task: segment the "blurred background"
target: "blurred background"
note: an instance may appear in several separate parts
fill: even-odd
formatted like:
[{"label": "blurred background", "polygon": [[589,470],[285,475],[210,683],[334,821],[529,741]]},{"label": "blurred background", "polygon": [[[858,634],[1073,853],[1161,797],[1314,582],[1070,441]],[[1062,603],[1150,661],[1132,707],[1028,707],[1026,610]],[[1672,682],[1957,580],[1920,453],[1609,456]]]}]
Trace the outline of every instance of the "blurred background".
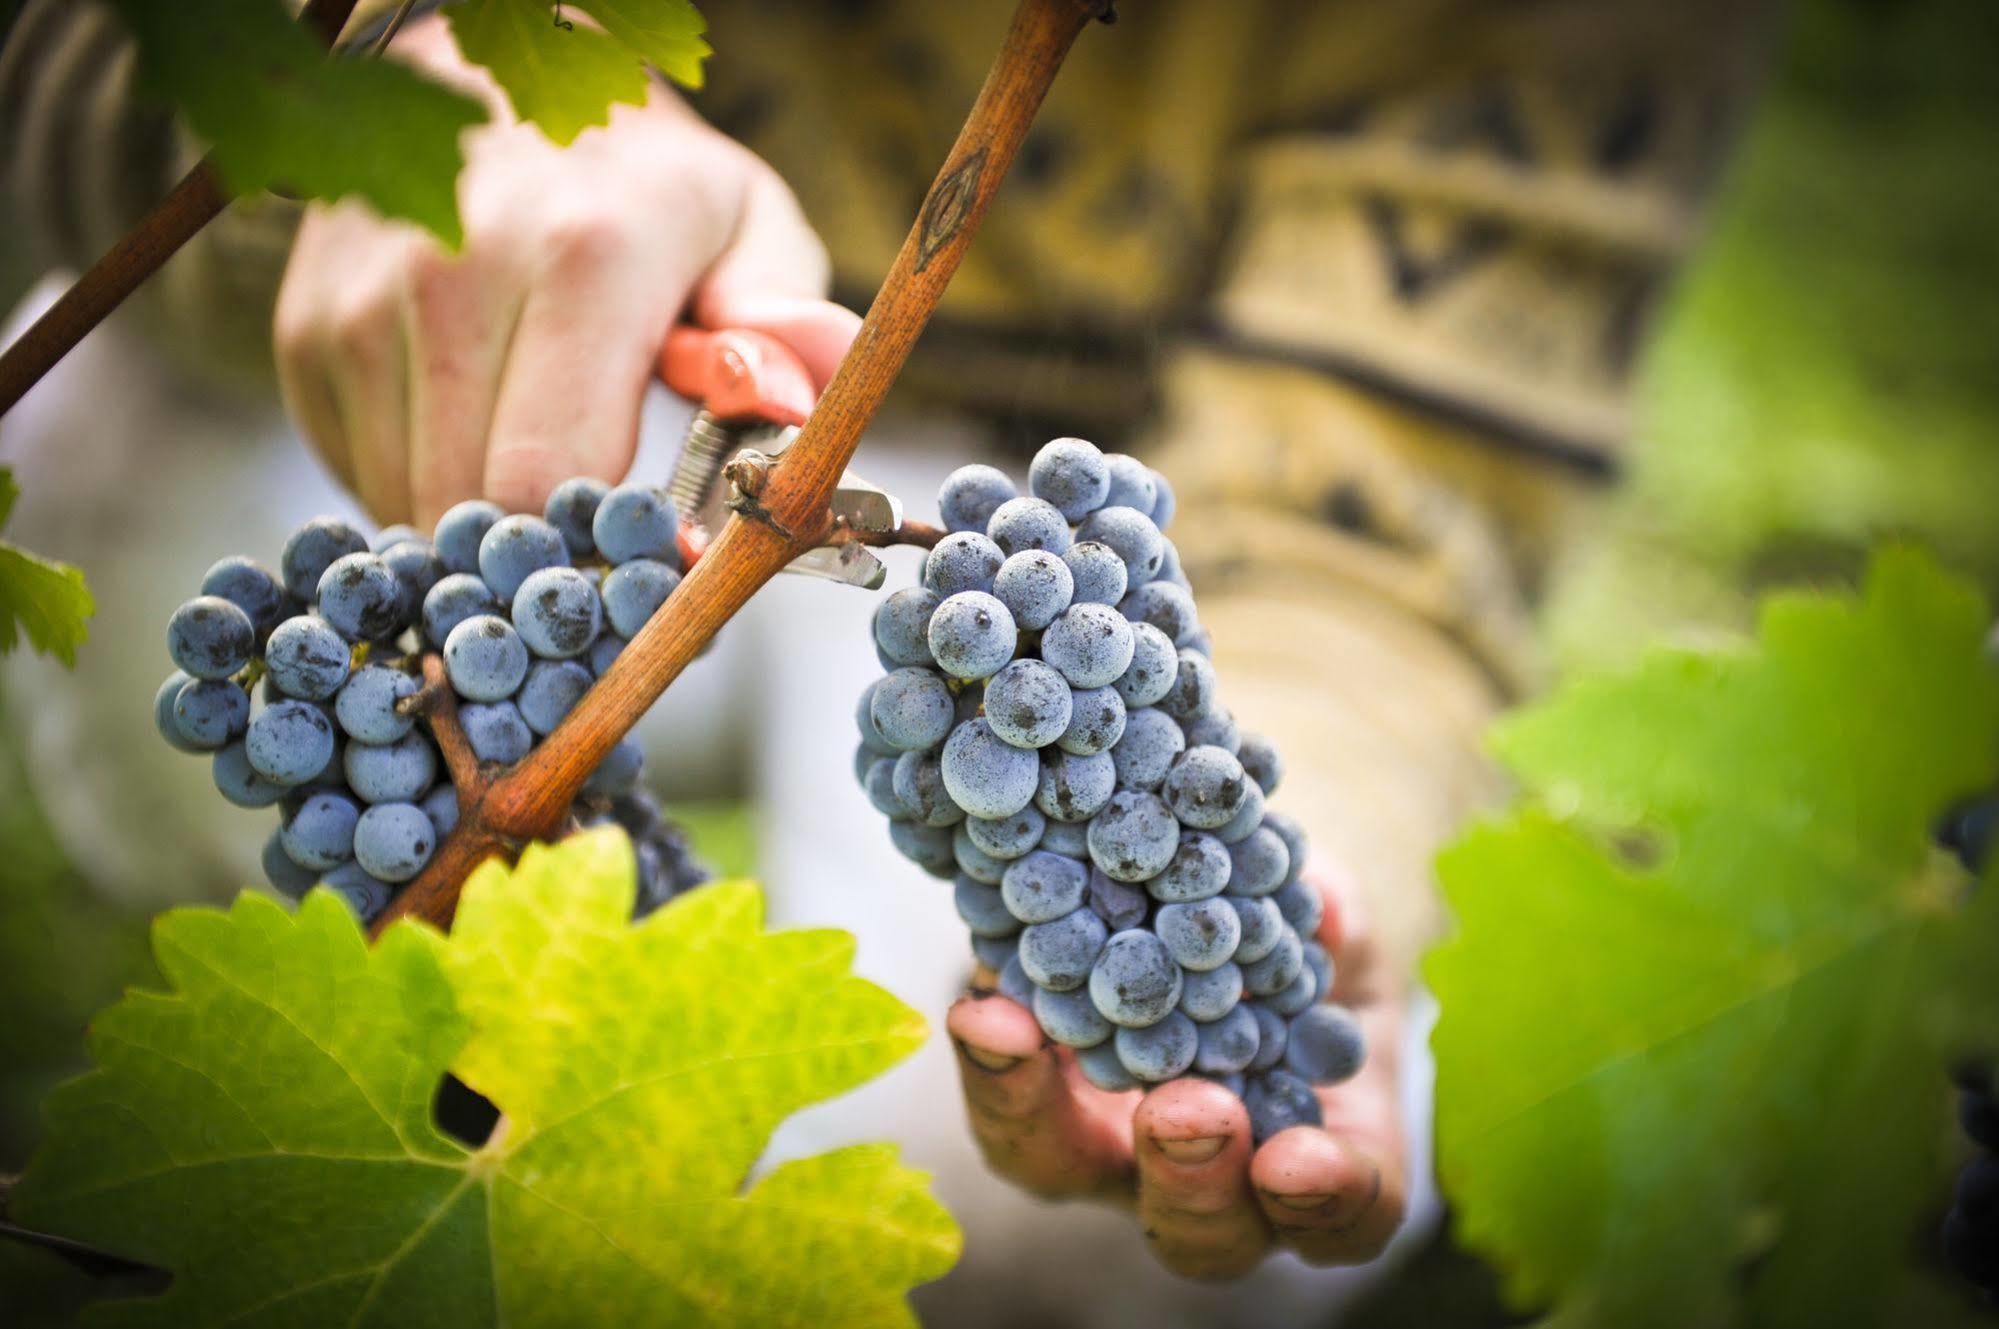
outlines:
[{"label": "blurred background", "polygon": [[[1772,60],[1686,266],[1641,351],[1622,485],[1579,518],[1587,526],[1547,566],[1537,611],[1554,675],[1614,666],[1660,638],[1689,640],[1746,626],[1755,595],[1774,586],[1850,580],[1877,539],[1910,533],[1999,591],[1999,440],[1999,79],[1999,8],[1979,0],[1801,0],[1774,27]],[[46,783],[27,780],[22,715],[36,706],[32,667],[7,673],[9,730],[0,736],[0,1172],[20,1169],[38,1137],[38,1103],[52,1083],[81,1069],[87,1019],[128,985],[151,982],[146,920],[187,878],[163,869],[157,895],[107,889],[52,828]],[[820,613],[789,585],[717,650],[723,663],[667,700],[652,755],[699,850],[725,872],[787,877],[798,836],[772,836],[757,813],[785,777],[747,775],[728,754],[728,723],[688,720],[721,693],[713,675],[752,658],[826,680],[810,694],[853,693],[871,666],[860,600]],[[1505,1323],[1488,1274],[1440,1233],[1424,1233],[1422,1248],[1344,1324],[1447,1326]],[[59,1315],[86,1286],[57,1262],[0,1243],[0,1318],[23,1325]],[[921,459],[890,430],[870,444],[871,476],[922,502],[943,468],[976,454],[972,441]],[[263,817],[237,812],[244,826],[209,854],[214,899],[264,834]],[[276,541],[222,532],[223,548],[148,571],[161,587],[187,582],[216,554],[238,548],[268,560]],[[889,935],[864,939],[862,966],[921,1007],[925,1001],[894,978]],[[797,899],[778,908],[780,921],[840,921],[842,910]],[[772,613],[828,635],[785,655]],[[1039,416],[1023,401],[1011,423],[1022,437],[1045,438]],[[957,930],[946,906],[922,924],[940,938]],[[115,720],[139,728],[144,714],[126,704]],[[647,438],[675,436],[670,409]],[[270,516],[272,533],[313,509]],[[177,594],[161,589],[154,598],[161,620]],[[698,800],[720,782],[742,796]],[[943,967],[916,987],[951,982]]]}]

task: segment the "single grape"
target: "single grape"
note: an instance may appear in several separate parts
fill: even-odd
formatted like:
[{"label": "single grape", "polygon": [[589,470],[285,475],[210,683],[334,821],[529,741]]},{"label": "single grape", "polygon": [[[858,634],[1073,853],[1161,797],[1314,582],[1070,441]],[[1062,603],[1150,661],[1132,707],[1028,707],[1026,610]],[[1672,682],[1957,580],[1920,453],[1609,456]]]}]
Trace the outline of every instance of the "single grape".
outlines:
[{"label": "single grape", "polygon": [[1080,1050],[1076,1054],[1077,1066],[1091,1085],[1107,1092],[1119,1092],[1140,1088],[1140,1082],[1127,1071],[1118,1055],[1115,1040],[1108,1040],[1094,1047]]},{"label": "single grape", "polygon": [[1067,682],[1051,667],[1040,660],[1018,659],[1005,664],[987,681],[983,702],[985,719],[999,738],[1011,745],[1026,749],[1037,749],[1055,741],[1068,729],[1072,718],[1072,694]]},{"label": "single grape", "polygon": [[1302,947],[1306,968],[1315,976],[1315,991],[1322,996],[1331,993],[1334,979],[1334,966],[1330,955],[1323,944],[1305,934],[1300,934],[1305,938]]},{"label": "single grape", "polygon": [[1009,862],[1028,853],[1041,843],[1046,822],[1039,810],[1029,805],[1008,817],[994,819],[967,817],[964,824],[967,835],[980,850],[996,859]]},{"label": "single grape", "polygon": [[343,556],[328,567],[320,581],[316,595],[321,617],[349,641],[376,641],[393,635],[406,626],[402,615],[405,607],[402,584],[380,556],[364,552]]},{"label": "single grape", "polygon": [[899,751],[920,751],[936,746],[952,734],[956,702],[942,677],[927,668],[901,668],[882,678],[874,689],[869,711],[876,730],[889,745]]},{"label": "single grape", "polygon": [[284,621],[271,633],[264,652],[269,681],[284,695],[307,701],[324,701],[334,696],[348,679],[352,661],[352,648],[330,625],[315,616],[299,616]]},{"label": "single grape", "polygon": [[484,581],[472,574],[454,573],[440,579],[423,598],[422,623],[425,636],[433,647],[442,649],[456,625],[474,617],[501,614],[503,610],[501,603]]},{"label": "single grape", "polygon": [[1321,1105],[1310,1084],[1283,1070],[1273,1069],[1248,1079],[1243,1099],[1251,1120],[1253,1140],[1259,1145],[1284,1130],[1297,1125],[1319,1126],[1323,1120]]},{"label": "single grape", "polygon": [[627,640],[613,632],[603,632],[593,644],[588,654],[589,665],[595,677],[602,678],[627,644]]},{"label": "single grape", "polygon": [[1073,688],[1088,689],[1113,685],[1130,665],[1135,645],[1131,626],[1114,607],[1088,603],[1073,605],[1054,620],[1042,635],[1041,646],[1042,658],[1060,672]]},{"label": "single grape", "polygon": [[1042,549],[1030,549],[1009,555],[995,576],[992,593],[1008,608],[1020,628],[1036,632],[1045,628],[1070,604],[1074,588],[1073,576],[1063,559]]},{"label": "single grape", "polygon": [[1236,911],[1241,927],[1241,936],[1234,959],[1239,964],[1246,964],[1262,959],[1275,950],[1284,936],[1286,923],[1273,900],[1266,898],[1244,898],[1232,894],[1225,897]]},{"label": "single grape", "polygon": [[948,475],[939,490],[940,515],[948,531],[984,531],[994,509],[1016,496],[1017,490],[1012,480],[1004,473],[989,465],[975,464],[961,467]]},{"label": "single grape", "polygon": [[215,750],[245,734],[250,717],[250,700],[247,692],[228,679],[192,679],[179,688],[173,703],[172,721],[179,734],[195,750]]},{"label": "single grape", "polygon": [[[1056,741],[1063,751],[1072,755],[1085,757],[1108,752],[1122,737],[1126,723],[1125,703],[1113,688],[1104,687],[1073,692],[1070,722]],[[1115,762],[1111,768],[1115,782]]]},{"label": "single grape", "polygon": [[257,632],[248,615],[236,604],[219,596],[203,595],[183,603],[171,617],[167,631],[169,654],[180,669],[197,679],[228,679],[248,665],[257,644]]},{"label": "single grape", "polygon": [[1090,979],[1093,967],[1105,946],[1109,934],[1101,920],[1088,908],[1081,908],[1057,920],[1026,926],[1021,935],[1019,958],[1023,971],[1036,985],[1056,991],[1069,991],[1080,987]]},{"label": "single grape", "polygon": [[1007,556],[1031,550],[1042,550],[1059,559],[1072,545],[1072,537],[1069,522],[1053,505],[1037,498],[1023,497],[1009,500],[995,509],[986,527],[986,536]]},{"label": "single grape", "polygon": [[1037,987],[1032,994],[1032,1011],[1045,1035],[1056,1043],[1079,1049],[1097,1046],[1112,1037],[1113,1027],[1096,1009],[1088,994],[1080,990],[1059,992]]},{"label": "single grape", "polygon": [[284,795],[286,787],[267,780],[250,765],[244,741],[236,741],[216,751],[212,765],[213,781],[225,799],[236,806],[246,808],[263,808],[277,803]]},{"label": "single grape", "polygon": [[280,827],[272,832],[265,842],[260,858],[261,866],[268,883],[281,894],[295,901],[318,882],[320,873],[316,870],[300,866],[286,851],[283,844],[283,831]]},{"label": "single grape", "polygon": [[1255,1058],[1259,1045],[1259,1025],[1251,1010],[1234,1004],[1212,1020],[1197,1025],[1199,1045],[1193,1063],[1195,1069],[1207,1074],[1230,1074],[1245,1071]]},{"label": "single grape", "polygon": [[181,731],[175,713],[175,706],[180,690],[193,680],[183,671],[176,669],[165,679],[156,693],[153,710],[156,729],[162,738],[177,751],[193,753],[207,750],[187,738]]},{"label": "single grape", "polygon": [[1162,871],[1172,859],[1180,840],[1180,827],[1162,798],[1144,791],[1116,790],[1090,823],[1087,842],[1091,860],[1113,879],[1142,883]]},{"label": "single grape", "polygon": [[311,601],[317,593],[320,581],[328,567],[345,555],[368,552],[368,541],[346,521],[331,517],[319,517],[307,522],[289,537],[282,551],[280,569],[285,590],[299,601]]},{"label": "single grape", "polygon": [[961,874],[954,881],[954,903],[961,918],[974,935],[990,937],[1012,936],[1021,930],[1021,921],[1010,912],[1003,900],[1001,890]]},{"label": "single grape", "polygon": [[353,853],[355,829],[361,810],[352,798],[330,791],[319,791],[308,796],[281,829],[280,835],[285,852],[300,867],[316,872],[331,870],[346,860]]},{"label": "single grape", "polygon": [[428,541],[421,531],[409,524],[397,523],[380,529],[369,541],[368,550],[373,553],[381,554],[399,544],[410,541]]},{"label": "single grape", "polygon": [[1075,539],[1103,543],[1111,548],[1125,564],[1128,589],[1141,586],[1155,577],[1163,557],[1163,537],[1144,513],[1127,506],[1106,506],[1088,516],[1077,529]]},{"label": "single grape", "polygon": [[502,602],[511,604],[522,584],[536,571],[568,566],[567,548],[560,533],[552,525],[538,517],[516,514],[502,518],[487,531],[479,546],[479,574]]},{"label": "single grape", "polygon": [[1077,860],[1038,850],[1012,862],[1005,868],[1000,887],[1000,894],[1009,913],[1020,922],[1030,924],[1050,922],[1083,907],[1088,897],[1089,873],[1085,865]]},{"label": "single grape", "polygon": [[375,745],[356,742],[348,744],[344,753],[343,770],[348,784],[362,800],[371,804],[415,801],[428,792],[437,774],[436,749],[422,732],[413,732],[391,744]]},{"label": "single grape", "polygon": [[[544,659],[569,659],[585,654],[603,625],[604,609],[597,591],[583,575],[573,568],[555,567],[533,572],[521,583],[512,600],[512,622],[520,638],[533,654]],[[612,577],[626,570],[622,565]]]},{"label": "single grape", "polygon": [[1177,511],[1177,497],[1164,474],[1154,469],[1151,474],[1156,493],[1155,501],[1149,515],[1157,528],[1164,532],[1170,524]]},{"label": "single grape", "polygon": [[537,735],[551,734],[560,722],[592,686],[593,676],[587,668],[573,660],[540,660],[531,665],[514,700],[525,723]]},{"label": "single grape", "polygon": [[1213,830],[1226,825],[1239,809],[1245,794],[1246,777],[1239,762],[1224,749],[1208,746],[1197,746],[1188,748],[1169,770],[1160,792],[1183,825],[1199,829]]},{"label": "single grape", "polygon": [[529,650],[513,626],[499,616],[483,615],[464,620],[448,635],[442,652],[446,672],[455,691],[468,700],[490,702],[508,699],[523,683],[530,661]]},{"label": "single grape", "polygon": [[244,738],[245,752],[253,770],[276,785],[290,787],[304,783],[325,767],[334,754],[334,726],[325,711],[310,702],[289,699],[270,704],[250,722]]},{"label": "single grape", "polygon": [[459,722],[474,753],[481,761],[510,765],[522,759],[533,747],[535,736],[513,701],[498,701],[461,704],[458,713]]},{"label": "single grape", "polygon": [[893,781],[896,762],[895,758],[866,753],[868,767],[862,778],[862,786],[871,804],[883,815],[893,820],[902,820],[914,816],[914,810],[894,793]]},{"label": "single grape", "polygon": [[1240,734],[1232,714],[1225,708],[1215,704],[1206,713],[1183,722],[1183,729],[1190,747],[1211,746],[1220,748],[1236,756],[1240,747]]},{"label": "single grape", "polygon": [[1287,925],[1281,933],[1278,942],[1266,956],[1243,964],[1245,990],[1255,996],[1273,996],[1288,987],[1303,969],[1302,943],[1294,930]]},{"label": "single grape", "polygon": [[1353,1013],[1340,1005],[1313,1005],[1291,1020],[1285,1056],[1285,1067],[1303,1079],[1319,1084],[1335,1084],[1350,1078],[1360,1069],[1365,1057],[1365,1036]]},{"label": "single grape", "polygon": [[1027,976],[1019,956],[1019,939],[1014,937],[1013,955],[998,970],[998,988],[1002,995],[1031,1010],[1032,995],[1038,988]]},{"label": "single grape", "polygon": [[1179,653],[1165,633],[1150,623],[1132,624],[1133,652],[1129,664],[1113,685],[1129,708],[1149,707],[1163,700],[1175,683],[1179,667]]},{"label": "single grape", "polygon": [[1159,708],[1177,719],[1184,720],[1203,714],[1213,704],[1216,687],[1216,678],[1212,664],[1205,656],[1190,649],[1183,648],[1179,650],[1174,681],[1157,703]]},{"label": "single grape", "polygon": [[1177,646],[1186,644],[1200,628],[1194,601],[1190,592],[1168,581],[1154,579],[1131,590],[1117,606],[1132,622],[1145,622],[1157,628]]},{"label": "single grape", "polygon": [[414,878],[428,862],[436,846],[437,836],[434,824],[421,808],[411,803],[387,803],[371,807],[361,815],[352,835],[354,858],[364,871],[383,882],[400,883]]},{"label": "single grape", "polygon": [[1040,766],[1034,797],[1035,806],[1053,820],[1072,823],[1087,821],[1103,808],[1115,791],[1115,765],[1107,753],[1079,757],[1055,749],[1045,754]]},{"label": "single grape", "polygon": [[1289,854],[1283,840],[1268,828],[1260,828],[1241,841],[1226,848],[1231,861],[1230,890],[1238,896],[1255,897],[1271,894],[1285,881],[1289,864]]},{"label": "single grape", "polygon": [[1171,858],[1164,869],[1146,883],[1146,889],[1155,899],[1169,903],[1183,903],[1206,900],[1218,895],[1230,885],[1232,866],[1226,847],[1214,836],[1196,831],[1182,830]]},{"label": "single grape", "polygon": [[1229,961],[1235,952],[1240,939],[1240,922],[1233,908],[1222,898],[1210,897],[1204,900],[1166,904],[1159,909],[1152,926],[1174,960],[1183,970],[1210,971]]},{"label": "single grape", "polygon": [[421,626],[422,608],[429,593],[446,574],[443,563],[427,540],[407,540],[383,550],[379,556],[397,580],[401,592],[399,614],[402,626]]},{"label": "single grape", "polygon": [[1110,468],[1105,457],[1093,444],[1077,438],[1058,438],[1044,445],[1029,464],[1029,487],[1032,495],[1054,506],[1067,521],[1079,521],[1106,502],[1111,486]]},{"label": "single grape", "polygon": [[634,736],[628,734],[618,740],[587,779],[583,787],[584,792],[608,797],[629,794],[636,786],[643,773],[644,759],[643,747]]},{"label": "single grape", "polygon": [[635,559],[619,565],[605,577],[603,585],[603,607],[612,629],[626,639],[635,636],[665,602],[681,582],[681,575],[665,563],[650,559]]},{"label": "single grape", "polygon": [[952,833],[948,828],[927,825],[917,820],[892,821],[889,826],[890,840],[900,854],[934,876],[950,877],[956,874],[956,864],[952,849]]},{"label": "single grape", "polygon": [[1040,766],[1034,753],[1003,742],[985,719],[973,719],[957,726],[943,745],[940,763],[942,780],[951,800],[968,814],[993,819],[1013,815],[1035,798]]},{"label": "single grape", "polygon": [[1088,896],[1091,909],[1115,932],[1143,926],[1150,910],[1150,900],[1143,890],[1130,884],[1116,881],[1091,865],[1088,870],[1089,878]]},{"label": "single grape", "polygon": [[977,963],[992,972],[996,976],[1015,960],[1018,948],[1018,936],[1000,938],[973,936],[971,938],[971,948]]},{"label": "single grape", "polygon": [[1295,1017],[1312,1005],[1320,994],[1317,976],[1309,966],[1305,966],[1286,988],[1265,998],[1268,1005],[1279,1014],[1288,1018]]},{"label": "single grape", "polygon": [[988,678],[1013,658],[1018,636],[1010,611],[995,597],[980,591],[965,591],[948,596],[932,615],[928,636],[930,650],[939,667],[956,678],[971,680]]},{"label": "single grape", "polygon": [[960,532],[945,536],[924,558],[922,581],[924,587],[941,599],[966,591],[990,592],[1005,556],[996,544],[984,535],[976,532]]},{"label": "single grape", "polygon": [[[1067,823],[1044,819],[1044,826],[1039,844],[1040,848],[1080,859],[1088,859],[1087,839],[1088,822]],[[1038,809],[1031,809],[1038,816],[1042,816]]]},{"label": "single grape", "polygon": [[[953,800],[945,785],[939,755],[927,752],[907,752],[898,757],[893,778],[893,792],[912,812],[913,820],[928,826],[940,828],[952,826],[965,817],[964,809]],[[949,837],[945,836],[945,861],[955,862],[949,851]]]},{"label": "single grape", "polygon": [[320,884],[343,900],[364,925],[371,923],[387,906],[395,892],[391,885],[372,876],[357,863],[350,861],[328,873]]},{"label": "single grape", "polygon": [[609,492],[609,486],[600,480],[588,477],[574,477],[559,484],[550,493],[544,508],[543,518],[560,533],[572,559],[587,558],[598,552],[593,532],[593,523],[598,509]]},{"label": "single grape", "polygon": [[1257,1051],[1249,1067],[1252,1072],[1265,1071],[1277,1066],[1282,1062],[1288,1038],[1288,1022],[1262,1002],[1245,1000],[1241,1008],[1247,1010],[1256,1021],[1258,1028]]},{"label": "single grape", "polygon": [[1089,976],[1090,995],[1101,1013],[1113,1023],[1127,1027],[1143,1027],[1159,1022],[1179,1003],[1184,975],[1157,934],[1143,929],[1128,929],[1109,937]]},{"label": "single grape", "polygon": [[928,643],[928,631],[931,618],[943,598],[925,587],[915,586],[900,590],[887,597],[878,607],[873,619],[873,631],[878,650],[895,666],[927,666],[934,663]]},{"label": "single grape", "polygon": [[[1227,961],[1207,970],[1189,970],[1184,973],[1180,1009],[1196,1022],[1208,1022],[1222,1019],[1238,1008],[1243,989],[1240,968],[1232,962]],[[1229,1067],[1223,1069],[1236,1070],[1242,1067]]]},{"label": "single grape", "polygon": [[1313,883],[1298,877],[1291,877],[1271,897],[1288,923],[1304,938],[1316,933],[1324,917],[1324,904],[1322,895]]},{"label": "single grape", "polygon": [[1099,603],[1114,606],[1126,595],[1128,576],[1124,561],[1109,546],[1096,541],[1084,541],[1074,543],[1062,557],[1070,571],[1073,583],[1072,603]]},{"label": "single grape", "polygon": [[967,876],[985,885],[996,886],[1001,885],[1009,862],[985,853],[971,838],[965,822],[960,822],[953,830],[953,853],[960,870]]},{"label": "single grape", "polygon": [[259,642],[284,618],[286,602],[285,588],[277,576],[256,562],[240,556],[228,556],[213,564],[204,575],[200,588],[201,595],[218,597],[234,603],[250,619]]},{"label": "single grape", "polygon": [[654,559],[679,569],[680,560],[676,542],[681,521],[676,506],[664,488],[629,482],[611,489],[602,499],[593,518],[592,535],[599,552],[611,563],[622,563],[641,558]]},{"label": "single grape", "polygon": [[415,694],[418,689],[418,680],[401,670],[370,664],[356,671],[335,698],[334,711],[341,728],[351,737],[363,742],[379,744],[394,742],[411,731],[415,719],[396,710],[398,702]]},{"label": "single grape", "polygon": [[1215,831],[1216,836],[1226,844],[1233,845],[1245,840],[1262,826],[1266,811],[1266,803],[1262,789],[1252,779],[1244,785],[1244,798],[1241,806],[1229,822]]},{"label": "single grape", "polygon": [[1302,870],[1307,858],[1307,842],[1302,829],[1293,818],[1272,809],[1265,814],[1263,825],[1284,840],[1289,856],[1289,874],[1294,876]]},{"label": "single grape", "polygon": [[1153,472],[1134,457],[1121,453],[1105,453],[1109,483],[1103,507],[1122,506],[1149,515],[1156,502],[1157,490]]},{"label": "single grape", "polygon": [[1121,1027],[1116,1032],[1115,1043],[1120,1061],[1133,1076],[1148,1083],[1159,1083],[1176,1078],[1191,1067],[1198,1049],[1198,1032],[1193,1022],[1177,1010],[1170,1010],[1159,1021],[1143,1027]]},{"label": "single grape", "polygon": [[495,504],[481,500],[467,500],[457,504],[443,513],[434,530],[434,542],[438,555],[448,572],[454,574],[475,574],[479,572],[479,550],[485,536],[506,514]]},{"label": "single grape", "polygon": [[1111,750],[1118,788],[1153,792],[1161,786],[1169,770],[1185,749],[1185,738],[1178,724],[1170,717],[1155,708],[1147,707],[1128,711],[1123,732]]},{"label": "single grape", "polygon": [[1245,733],[1240,736],[1237,754],[1246,772],[1266,796],[1275,793],[1282,778],[1283,766],[1280,755],[1269,739],[1261,735]]},{"label": "single grape", "polygon": [[459,811],[456,790],[450,783],[446,782],[438,785],[422,798],[419,805],[430,819],[439,839],[449,835],[458,823]]}]

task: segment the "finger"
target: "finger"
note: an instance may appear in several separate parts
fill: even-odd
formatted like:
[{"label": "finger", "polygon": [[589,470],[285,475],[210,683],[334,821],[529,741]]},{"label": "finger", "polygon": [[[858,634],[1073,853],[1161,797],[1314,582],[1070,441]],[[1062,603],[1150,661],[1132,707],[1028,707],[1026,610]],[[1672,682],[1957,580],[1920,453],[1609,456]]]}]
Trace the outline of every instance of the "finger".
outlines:
[{"label": "finger", "polygon": [[1086,1085],[1072,1062],[1045,1039],[1031,1012],[1002,996],[961,998],[947,1016],[947,1027],[957,1049],[962,1084],[973,1132],[990,1167],[1017,1184],[1047,1196],[1093,1193],[1121,1185],[1130,1173],[1130,1095],[1104,1095]]},{"label": "finger", "polygon": [[1405,1169],[1399,1151],[1391,1152],[1378,1137],[1296,1125],[1271,1137],[1256,1152],[1249,1171],[1262,1211],[1283,1243],[1311,1264],[1361,1263],[1378,1256],[1401,1223],[1406,1201]]},{"label": "finger", "polygon": [[844,307],[822,299],[787,296],[734,296],[707,302],[702,307],[702,325],[714,328],[742,328],[771,335],[794,352],[804,365],[816,391],[823,391],[860,330],[861,318]]},{"label": "finger", "polygon": [[449,506],[482,492],[486,463],[486,441],[491,431],[502,370],[525,303],[516,282],[474,246],[456,257],[432,247],[414,259],[405,315],[409,372],[409,493],[414,522],[428,530]]},{"label": "finger", "polygon": [[1247,1272],[1261,1260],[1271,1244],[1271,1232],[1247,1177],[1252,1145],[1248,1115],[1240,1101],[1223,1087],[1190,1078],[1163,1085],[1145,1097],[1133,1118],[1134,1154],[1138,1171],[1137,1204],[1140,1224],[1162,1262],[1177,1273],[1196,1278],[1233,1278]]},{"label": "finger", "polygon": [[335,309],[329,334],[334,348],[331,375],[352,467],[350,486],[379,524],[407,521],[409,513],[407,450],[408,399],[407,362],[398,298],[383,286],[365,286]]},{"label": "finger", "polygon": [[353,472],[337,394],[329,372],[331,353],[321,316],[328,294],[322,283],[323,265],[316,262],[319,238],[326,223],[326,215],[316,208],[302,225],[282,281],[273,317],[273,349],[281,396],[286,410],[307,441],[343,485],[351,487]]}]

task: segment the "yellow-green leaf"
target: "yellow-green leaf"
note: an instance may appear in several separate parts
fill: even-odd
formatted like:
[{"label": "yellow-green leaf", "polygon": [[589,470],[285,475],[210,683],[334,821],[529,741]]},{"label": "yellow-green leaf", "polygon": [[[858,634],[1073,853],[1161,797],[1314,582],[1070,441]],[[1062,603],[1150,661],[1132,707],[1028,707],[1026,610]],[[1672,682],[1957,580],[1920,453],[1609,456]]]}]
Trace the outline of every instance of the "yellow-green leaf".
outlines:
[{"label": "yellow-green leaf", "polygon": [[644,104],[649,84],[641,55],[622,41],[584,23],[557,24],[548,0],[467,0],[446,10],[460,50],[467,58],[488,68],[507,94],[517,116],[538,125],[553,142],[567,144],[587,127],[607,124],[612,103]]},{"label": "yellow-green leaf", "polygon": [[[34,649],[74,667],[76,651],[87,637],[87,622],[96,609],[80,568],[49,560],[0,540],[0,655],[16,650],[23,632]],[[4,527],[20,491],[8,468],[0,467],[0,529]]]}]

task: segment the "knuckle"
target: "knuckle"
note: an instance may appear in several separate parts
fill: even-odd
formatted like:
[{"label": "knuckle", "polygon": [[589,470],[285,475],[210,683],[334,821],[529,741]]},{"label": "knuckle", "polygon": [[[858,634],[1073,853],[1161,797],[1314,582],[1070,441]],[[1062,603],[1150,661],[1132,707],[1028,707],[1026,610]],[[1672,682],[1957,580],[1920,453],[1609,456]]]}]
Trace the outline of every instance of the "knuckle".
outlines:
[{"label": "knuckle", "polygon": [[624,225],[609,213],[593,209],[580,209],[559,212],[543,224],[542,243],[550,262],[563,268],[589,270],[610,266],[629,250],[629,239]]}]

